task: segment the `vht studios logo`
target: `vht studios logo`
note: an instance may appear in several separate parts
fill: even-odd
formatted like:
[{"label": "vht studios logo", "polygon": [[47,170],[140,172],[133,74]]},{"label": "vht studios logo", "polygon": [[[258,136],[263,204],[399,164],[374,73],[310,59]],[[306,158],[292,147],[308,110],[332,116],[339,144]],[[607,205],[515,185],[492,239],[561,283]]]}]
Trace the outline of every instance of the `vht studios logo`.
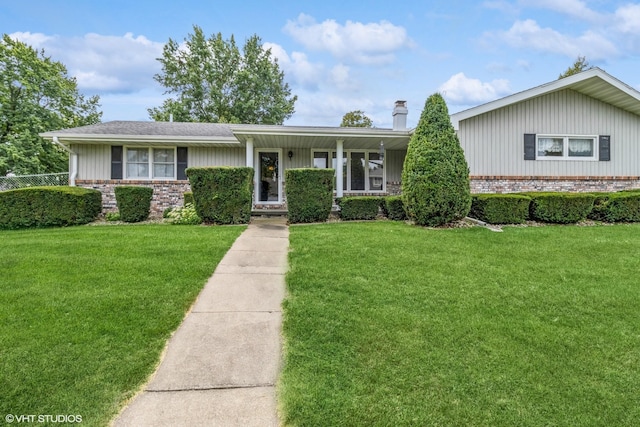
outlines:
[{"label": "vht studios logo", "polygon": [[32,414],[22,414],[18,415],[12,414],[7,414],[4,420],[8,423],[76,423],[82,423],[82,415],[67,415],[59,414],[55,415],[49,414],[42,414],[38,415]]}]

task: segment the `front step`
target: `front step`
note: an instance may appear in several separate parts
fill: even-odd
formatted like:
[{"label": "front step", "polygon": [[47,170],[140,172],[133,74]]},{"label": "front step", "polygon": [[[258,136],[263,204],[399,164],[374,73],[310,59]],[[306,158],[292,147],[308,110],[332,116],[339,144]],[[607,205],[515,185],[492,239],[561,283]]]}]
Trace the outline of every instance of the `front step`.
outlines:
[{"label": "front step", "polygon": [[252,216],[264,216],[268,217],[277,216],[285,216],[285,218],[288,214],[288,211],[283,209],[254,209],[251,213]]}]

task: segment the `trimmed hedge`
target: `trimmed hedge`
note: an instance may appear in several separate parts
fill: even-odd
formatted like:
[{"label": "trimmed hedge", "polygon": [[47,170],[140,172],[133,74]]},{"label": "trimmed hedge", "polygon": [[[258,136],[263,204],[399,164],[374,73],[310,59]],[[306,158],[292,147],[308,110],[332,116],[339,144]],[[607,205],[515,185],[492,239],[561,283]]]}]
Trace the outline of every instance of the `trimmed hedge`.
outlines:
[{"label": "trimmed hedge", "polygon": [[191,204],[195,205],[193,194],[193,192],[186,192],[183,194],[184,200],[183,206],[184,205]]},{"label": "trimmed hedge", "polygon": [[339,202],[340,209],[341,207],[340,215],[343,220],[369,220],[376,219],[381,202],[381,198],[374,196],[353,196],[351,197],[342,197]]},{"label": "trimmed hedge", "polygon": [[249,167],[192,167],[185,170],[190,183],[198,216],[206,223],[223,224],[234,224],[249,223],[251,214],[254,169]]},{"label": "trimmed hedge", "polygon": [[404,205],[404,203],[401,196],[388,196],[383,198],[383,210],[385,214],[389,219],[394,220],[402,221],[407,219],[406,211]]},{"label": "trimmed hedge", "polygon": [[305,168],[301,169],[289,169],[285,170],[285,180],[286,184],[285,188],[288,208],[288,220],[292,223],[305,223],[326,221],[330,214],[333,200],[333,189],[334,169],[318,169]]},{"label": "trimmed hedge", "polygon": [[604,193],[596,195],[593,209],[589,216],[590,219],[611,222],[640,222],[640,192],[636,191],[623,191],[615,193]]},{"label": "trimmed hedge", "polygon": [[523,194],[532,198],[530,205],[529,214],[531,219],[542,222],[566,224],[573,223],[586,219],[593,208],[595,195],[588,193],[569,193],[547,192],[534,192]]},{"label": "trimmed hedge", "polygon": [[471,217],[484,221],[491,224],[520,224],[525,222],[529,214],[530,197],[519,194],[477,194],[472,196],[472,204],[470,214]]},{"label": "trimmed hedge", "polygon": [[31,187],[0,192],[0,229],[13,229],[35,227],[66,226],[84,224],[91,222],[100,214],[102,207],[102,197],[100,191],[78,187],[60,186],[62,187]]},{"label": "trimmed hedge", "polygon": [[149,217],[151,200],[153,195],[153,188],[140,186],[116,186],[114,190],[117,206],[121,221],[132,223],[144,221]]}]

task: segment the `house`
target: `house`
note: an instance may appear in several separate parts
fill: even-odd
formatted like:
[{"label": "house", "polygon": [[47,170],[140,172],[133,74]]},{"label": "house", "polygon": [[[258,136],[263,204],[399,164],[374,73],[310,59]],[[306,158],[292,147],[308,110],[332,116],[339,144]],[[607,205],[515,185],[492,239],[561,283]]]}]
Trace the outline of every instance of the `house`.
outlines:
[{"label": "house", "polygon": [[451,120],[457,132],[470,169],[472,192],[565,191],[611,191],[640,187],[640,93],[597,67],[583,72],[451,115]]},{"label": "house", "polygon": [[191,190],[184,170],[189,167],[220,166],[249,166],[254,168],[254,209],[286,210],[284,171],[290,168],[312,167],[336,169],[336,197],[347,195],[376,195],[399,194],[401,172],[411,132],[406,126],[407,109],[405,101],[398,101],[393,110],[393,129],[230,124],[116,121],[45,133],[40,136],[60,145],[70,153],[70,184],[100,190],[103,194],[103,205],[106,211],[116,209],[114,187],[121,185],[146,185],[154,188],[152,211],[160,214],[165,208],[182,204],[184,192]]},{"label": "house", "polygon": [[[412,130],[406,128],[407,110],[406,101],[397,101],[393,109],[393,129],[156,122],[133,122],[117,121],[41,134],[70,152],[70,184],[102,190],[105,210],[115,210],[114,187],[118,185],[146,185],[154,188],[153,210],[158,213],[168,207],[182,204],[184,191],[190,191],[184,169],[197,166],[250,166],[254,168],[254,209],[286,209],[284,170],[291,168],[312,167],[336,169],[336,196],[399,194],[402,168]],[[608,191],[640,187],[640,93],[598,68],[593,69],[450,115],[470,168],[472,192],[565,191]]]}]

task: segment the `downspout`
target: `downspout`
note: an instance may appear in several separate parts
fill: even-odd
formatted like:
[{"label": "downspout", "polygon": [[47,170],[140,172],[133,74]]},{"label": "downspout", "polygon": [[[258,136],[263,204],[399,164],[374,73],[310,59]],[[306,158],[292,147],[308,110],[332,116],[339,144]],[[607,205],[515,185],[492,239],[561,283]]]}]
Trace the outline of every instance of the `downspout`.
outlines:
[{"label": "downspout", "polygon": [[75,181],[77,176],[78,166],[78,155],[68,147],[60,142],[57,136],[52,137],[52,142],[59,146],[69,153],[70,157],[69,186],[75,186]]}]

